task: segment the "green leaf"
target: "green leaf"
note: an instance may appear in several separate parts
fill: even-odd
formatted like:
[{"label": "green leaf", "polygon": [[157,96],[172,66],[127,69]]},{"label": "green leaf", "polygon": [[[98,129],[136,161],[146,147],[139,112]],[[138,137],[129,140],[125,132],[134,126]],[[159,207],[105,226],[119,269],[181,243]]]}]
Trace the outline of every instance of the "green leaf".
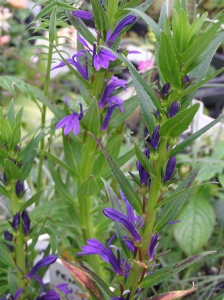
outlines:
[{"label": "green leaf", "polygon": [[49,26],[49,40],[52,44],[53,42],[55,37],[56,31],[57,15],[57,7],[56,5],[53,9],[53,10],[50,17]]},{"label": "green leaf", "polygon": [[224,115],[222,115],[215,120],[210,123],[195,133],[193,134],[178,145],[173,149],[171,151],[169,154],[169,157],[175,155],[184,149],[189,145],[195,140],[199,137],[206,132],[216,124],[222,120],[224,119]]},{"label": "green leaf", "polygon": [[135,153],[139,162],[150,175],[156,175],[155,171],[150,163],[150,162],[145,155],[144,152],[142,152],[140,148],[136,143],[135,146]]},{"label": "green leaf", "polygon": [[181,55],[187,48],[190,38],[191,32],[189,29],[189,25],[188,18],[186,13],[182,8],[181,10],[177,12],[175,10],[174,12],[172,20],[173,40],[174,46],[177,50],[178,54]]},{"label": "green leaf", "polygon": [[[188,189],[193,183],[201,167],[199,164],[198,166],[193,169],[179,184],[175,191],[175,193],[177,193],[176,197],[172,200],[172,202],[165,204],[163,208],[156,218],[155,227],[155,231],[159,232],[164,226],[167,226],[168,222],[173,221],[174,221],[176,216],[180,211],[184,203],[188,198],[191,192],[192,191]],[[179,193],[179,192],[184,190],[186,191],[180,194]]]},{"label": "green leaf", "polygon": [[72,175],[76,175],[76,174],[75,170],[64,163],[63,161],[52,154],[48,152],[44,151],[43,150],[43,154],[48,157],[50,158],[61,167],[66,170]]},{"label": "green leaf", "polygon": [[171,278],[171,276],[172,276],[177,273],[190,266],[190,265],[208,255],[215,253],[217,251],[207,251],[209,252],[205,252],[192,256],[191,257],[172,264],[170,265],[155,271],[154,270],[152,274],[150,274],[145,277],[140,285],[140,288],[147,288],[152,287]]},{"label": "green leaf", "polygon": [[12,125],[15,117],[14,110],[14,100],[11,100],[8,111],[7,116],[8,119],[11,125]]},{"label": "green leaf", "polygon": [[140,2],[141,4],[141,0],[130,0],[129,2],[124,4],[123,6],[119,5],[119,8],[114,16],[114,18],[115,20],[123,18],[127,13],[127,9],[130,8],[136,7]]},{"label": "green leaf", "polygon": [[22,166],[20,169],[22,173],[21,178],[19,178],[23,181],[27,178],[31,170],[36,154],[37,147],[40,141],[43,137],[44,136],[44,132],[42,130],[38,135],[31,140],[28,145],[23,148],[22,149],[19,154],[19,160],[22,160]]},{"label": "green leaf", "polygon": [[47,106],[54,114],[56,116],[59,118],[63,118],[64,115],[62,111],[53,103],[46,97],[42,91],[35,88],[26,83],[22,80],[18,78],[11,76],[0,76],[0,86],[4,88],[13,94],[15,98],[16,95],[14,86],[15,86],[26,96],[31,98],[32,99],[36,99],[38,100]]},{"label": "green leaf", "polygon": [[99,189],[98,185],[95,180],[94,176],[90,176],[88,179],[83,182],[82,183],[79,187],[78,192],[77,191],[78,198],[83,199],[81,198],[87,197],[91,197],[98,194],[99,193]]},{"label": "green leaf", "polygon": [[157,63],[159,68],[159,70],[165,82],[163,83],[169,83],[172,88],[180,88],[182,84],[181,81],[181,73],[179,69],[178,63],[174,48],[173,47],[170,40],[166,35],[164,32],[161,32],[160,42],[158,52],[158,59]]},{"label": "green leaf", "polygon": [[10,150],[15,150],[16,146],[19,144],[21,137],[21,128],[20,130],[21,124],[19,123],[18,122],[15,128],[14,128],[10,137],[9,143],[8,146]]},{"label": "green leaf", "polygon": [[[93,44],[96,40],[92,33],[90,31],[85,24],[81,19],[82,18],[74,17],[72,14],[68,13],[67,14],[68,18],[72,25],[76,28],[77,32],[79,32],[84,38],[87,41],[91,44]],[[73,9],[74,11],[74,8]]]},{"label": "green leaf", "polygon": [[214,226],[215,222],[215,217],[213,209],[211,205],[205,200],[201,196],[195,195],[183,208],[181,212],[178,217],[181,221],[174,226],[174,234],[177,241],[180,246],[184,252],[188,255],[192,255],[206,244],[213,231]]},{"label": "green leaf", "polygon": [[10,138],[12,134],[12,130],[8,119],[6,118],[1,118],[0,121],[0,138],[2,142],[5,146],[9,146],[8,145],[10,141]]},{"label": "green leaf", "polygon": [[132,64],[127,58],[126,56],[117,53],[110,49],[105,47],[107,49],[117,56],[122,62],[126,64],[129,70],[134,83],[141,107],[142,108],[143,116],[145,122],[149,133],[152,133],[155,127],[155,123],[153,114],[151,112],[156,111],[156,107],[160,112],[161,110],[160,101],[154,93],[151,87],[147,85],[147,84],[140,75]]},{"label": "green leaf", "polygon": [[127,100],[126,99],[122,105],[124,108],[124,112],[121,113],[119,109],[118,109],[114,111],[111,119],[108,126],[108,130],[110,130],[116,128],[125,122],[125,121],[135,110],[139,105],[138,97],[137,96],[133,96]]},{"label": "green leaf", "polygon": [[199,103],[198,103],[178,113],[177,115],[170,119],[162,125],[159,132],[161,136],[168,137],[176,137],[186,130],[188,130],[187,129],[193,120],[194,117],[200,105]]},{"label": "green leaf", "polygon": [[208,13],[207,12],[203,13],[199,18],[197,15],[193,22],[190,26],[189,30],[190,38],[190,42],[194,42],[193,41],[198,34],[199,34],[203,24],[205,21],[208,15]]},{"label": "green leaf", "polygon": [[41,194],[45,191],[43,190],[42,190],[38,192],[33,195],[30,199],[23,203],[23,204],[20,208],[20,212],[21,212],[29,207],[39,199],[40,199]]},{"label": "green leaf", "polygon": [[75,10],[74,6],[70,5],[67,4],[59,1],[58,3],[57,1],[57,6],[65,10],[74,11]]},{"label": "green leaf", "polygon": [[0,261],[8,266],[11,266],[9,267],[15,268],[15,265],[13,259],[7,246],[4,244],[0,242],[0,253],[1,253],[0,257]]},{"label": "green leaf", "polygon": [[104,36],[105,39],[107,33],[109,29],[109,25],[108,20],[106,13],[101,4],[99,0],[91,0],[92,4],[93,13],[94,15],[94,19],[96,27],[96,29],[100,30],[100,31]]},{"label": "green leaf", "polygon": [[37,15],[35,19],[36,21],[47,15],[52,9],[53,11],[53,7],[56,6],[57,6],[57,2],[51,2],[51,3],[47,5],[43,8],[41,10]]},{"label": "green leaf", "polygon": [[155,21],[150,17],[143,12],[135,8],[136,9],[131,8],[133,9],[130,8],[129,10],[133,12],[140,17],[146,22],[149,27],[150,28],[151,28],[153,32],[156,37],[157,40],[161,39],[160,38],[160,31],[159,27]]},{"label": "green leaf", "polygon": [[217,23],[213,23],[211,27],[210,27],[201,34],[191,45],[183,54],[180,59],[180,64],[184,66],[182,68],[187,74],[190,70],[190,68],[193,63],[197,60],[209,45],[214,38],[220,26],[223,22],[224,18],[221,18]]},{"label": "green leaf", "polygon": [[99,110],[98,103],[95,97],[94,97],[86,114],[82,120],[81,123],[85,130],[92,132],[94,135],[98,136],[100,129],[100,115]]},{"label": "green leaf", "polygon": [[116,163],[107,152],[106,150],[100,141],[94,135],[90,133],[96,141],[100,147],[104,154],[107,159],[108,162],[114,175],[118,182],[125,196],[131,204],[135,210],[139,213],[141,213],[142,209],[142,206],[140,198],[137,196],[136,192],[132,186],[129,181],[122,172],[119,168]]},{"label": "green leaf", "polygon": [[21,171],[15,164],[15,163],[10,160],[6,160],[5,163],[5,170],[4,170],[6,174],[6,176],[8,181],[13,180],[21,179]]}]

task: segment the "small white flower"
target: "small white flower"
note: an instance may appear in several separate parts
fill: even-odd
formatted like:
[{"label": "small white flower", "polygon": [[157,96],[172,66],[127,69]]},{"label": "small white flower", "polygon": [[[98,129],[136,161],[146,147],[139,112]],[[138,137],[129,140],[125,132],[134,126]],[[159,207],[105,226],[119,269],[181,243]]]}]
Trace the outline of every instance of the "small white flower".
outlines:
[{"label": "small white flower", "polygon": [[2,33],[3,30],[7,32],[10,28],[10,26],[8,22],[7,21],[8,18],[12,17],[12,14],[11,14],[9,9],[5,7],[1,6],[0,7],[0,35],[1,37]]}]

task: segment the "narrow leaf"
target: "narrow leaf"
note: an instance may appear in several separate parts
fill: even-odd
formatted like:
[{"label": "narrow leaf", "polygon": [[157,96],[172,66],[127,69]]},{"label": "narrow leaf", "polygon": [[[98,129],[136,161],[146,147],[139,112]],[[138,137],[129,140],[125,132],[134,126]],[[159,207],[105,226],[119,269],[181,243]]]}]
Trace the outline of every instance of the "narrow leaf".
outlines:
[{"label": "narrow leaf", "polygon": [[152,287],[170,278],[175,274],[190,266],[190,265],[208,255],[216,253],[216,251],[209,251],[207,252],[203,252],[203,253],[192,256],[191,257],[168,266],[160,269],[145,277],[140,285],[141,288],[147,288]]},{"label": "narrow leaf", "polygon": [[195,140],[199,137],[206,132],[216,124],[224,119],[224,115],[222,115],[195,133],[190,136],[178,145],[173,149],[171,151],[169,154],[169,157],[175,155],[184,149],[189,145]]},{"label": "narrow leaf", "polygon": [[121,188],[124,194],[135,210],[139,213],[141,213],[142,209],[141,201],[139,197],[137,196],[136,192],[132,186],[129,181],[125,176],[121,170],[120,170],[115,161],[111,158],[102,144],[99,139],[97,139],[94,135],[90,133],[96,141],[100,147],[106,157],[111,169]]},{"label": "narrow leaf", "polygon": [[200,105],[198,104],[196,104],[178,113],[177,115],[170,119],[161,126],[160,131],[159,131],[161,136],[168,137],[176,137],[186,130],[188,130],[187,129],[191,123]]}]

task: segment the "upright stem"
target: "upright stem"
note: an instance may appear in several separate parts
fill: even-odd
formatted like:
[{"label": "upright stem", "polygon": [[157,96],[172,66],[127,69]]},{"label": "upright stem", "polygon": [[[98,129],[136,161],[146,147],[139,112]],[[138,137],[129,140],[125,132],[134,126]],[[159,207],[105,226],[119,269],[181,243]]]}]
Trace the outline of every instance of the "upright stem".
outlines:
[{"label": "upright stem", "polygon": [[[49,44],[48,57],[47,65],[47,69],[45,81],[44,94],[46,96],[48,96],[49,91],[50,79],[51,64],[52,60],[53,48],[53,44],[50,40]],[[38,171],[37,186],[37,193],[41,190],[42,182],[42,172],[44,159],[44,155],[43,153],[45,146],[45,144],[44,137],[41,141],[40,146],[39,165]],[[42,109],[41,123],[41,127],[42,131],[45,127],[46,117],[46,106],[47,105],[43,104]],[[36,202],[36,205],[38,205],[39,201],[39,197]]]},{"label": "upright stem", "polygon": [[[26,261],[24,249],[24,234],[22,225],[20,223],[17,229],[17,231],[15,235],[16,237],[15,241],[16,245],[14,248],[15,253],[16,269],[18,283],[18,287],[20,288],[24,287],[24,279],[23,279],[26,274]],[[14,215],[19,212],[20,208],[20,202],[19,204],[20,199],[17,196],[15,192],[15,184],[14,181],[11,185],[11,190],[10,197],[12,208],[13,215]]]}]

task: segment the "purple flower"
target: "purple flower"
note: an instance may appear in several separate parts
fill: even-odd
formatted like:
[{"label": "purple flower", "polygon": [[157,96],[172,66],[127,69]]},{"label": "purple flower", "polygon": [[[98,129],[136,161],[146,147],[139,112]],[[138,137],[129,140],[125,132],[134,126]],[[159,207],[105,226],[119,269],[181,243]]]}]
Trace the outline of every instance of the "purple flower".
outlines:
[{"label": "purple flower", "polygon": [[[5,230],[4,233],[4,237],[6,241],[12,241],[13,237],[13,235],[7,230]],[[13,253],[13,246],[11,245],[7,245],[11,253],[12,251]]]},{"label": "purple flower", "polygon": [[22,219],[23,221],[24,233],[26,237],[29,233],[30,229],[30,219],[28,214],[26,210],[25,209],[22,213]]},{"label": "purple flower", "polygon": [[168,117],[170,118],[174,117],[177,113],[179,108],[178,103],[179,102],[174,101],[171,105],[169,110]]},{"label": "purple flower", "polygon": [[159,234],[157,234],[153,236],[151,240],[150,246],[148,252],[150,259],[149,258],[150,263],[154,258],[154,256],[155,246],[156,246]]},{"label": "purple flower", "polygon": [[132,224],[127,217],[119,212],[113,208],[105,208],[103,211],[106,216],[116,222],[120,223],[124,224],[123,225],[129,232],[133,238],[135,242],[138,242],[142,240],[141,236],[138,233],[135,227],[135,224]]},{"label": "purple flower", "polygon": [[[143,184],[149,187],[150,187],[150,175],[144,168],[137,159],[136,164],[136,166],[138,170],[140,179],[140,184],[143,185]],[[147,148],[144,152],[145,156],[149,159],[150,150],[148,149]]]},{"label": "purple flower", "polygon": [[49,265],[54,263],[57,259],[57,256],[55,255],[49,255],[45,257],[36,263],[36,264],[32,269],[26,276],[26,278],[30,278],[34,276],[37,271],[42,267],[49,266]]},{"label": "purple flower", "polygon": [[[73,58],[69,58],[65,60],[69,63],[69,64],[74,66],[80,74],[85,80],[88,80],[89,78],[88,72],[87,57],[85,54],[86,51],[85,50],[81,50],[76,54],[71,57]],[[63,61],[51,69],[51,71],[55,69],[60,68],[66,66],[66,63]],[[84,59],[84,63],[83,64],[80,62],[81,60],[82,57]]]},{"label": "purple flower", "polygon": [[16,188],[16,193],[19,198],[24,192],[24,186],[22,181],[18,180],[17,179]]},{"label": "purple flower", "polygon": [[175,156],[171,156],[168,161],[166,167],[165,176],[164,174],[163,182],[169,181],[171,178],[173,174],[176,167],[176,160]]},{"label": "purple flower", "polygon": [[169,83],[165,83],[162,88],[162,93],[161,91],[162,97],[164,97],[169,93],[170,87]]},{"label": "purple flower", "polygon": [[126,27],[135,23],[137,18],[135,15],[127,15],[129,16],[124,17],[118,24],[115,28],[112,34],[111,35],[111,31],[108,31],[106,39],[106,42],[110,42],[110,48],[112,44],[122,32],[122,30]]},{"label": "purple flower", "polygon": [[176,221],[171,221],[166,224],[170,225],[173,225],[177,223],[181,222],[181,220],[174,220]]},{"label": "purple flower", "polygon": [[[79,127],[80,129],[79,122],[83,117],[82,105],[80,103],[80,112],[79,114],[73,111],[73,113],[65,117],[57,123],[56,128],[56,129],[60,129],[60,128],[64,127],[64,135],[66,135],[72,131],[73,129],[73,132],[76,136],[79,132]],[[65,102],[67,106],[71,109],[69,106],[68,101],[68,97],[65,97]]]},{"label": "purple flower", "polygon": [[77,10],[72,12],[73,16],[82,18],[83,19],[87,20],[91,20],[93,19],[93,15],[89,12],[82,10]]},{"label": "purple flower", "polygon": [[185,84],[191,81],[190,80],[190,79],[188,75],[186,75],[183,79],[183,83]]},{"label": "purple flower", "polygon": [[4,298],[0,298],[0,300],[5,300],[10,299],[15,300],[19,299],[20,296],[22,292],[22,288],[21,288],[17,290],[14,296],[10,295],[10,294],[6,296],[8,297]]},{"label": "purple flower", "polygon": [[114,272],[119,275],[123,275],[123,270],[121,264],[120,253],[117,247],[116,246],[117,254],[118,254],[116,259],[115,255],[111,249],[112,246],[110,244],[109,248],[106,248],[102,243],[95,239],[88,239],[87,241],[87,245],[82,247],[82,250],[85,252],[79,252],[76,254],[81,255],[92,255],[97,254],[95,255],[100,255],[102,259],[106,262],[111,264],[112,267]]},{"label": "purple flower", "polygon": [[19,212],[17,213],[13,216],[13,220],[11,224],[11,225],[13,228],[13,229],[17,230],[18,227],[20,223],[20,213]]},{"label": "purple flower", "polygon": [[125,89],[126,89],[126,84],[128,83],[124,80],[118,79],[117,77],[113,76],[112,77],[108,83],[107,84],[105,88],[99,103],[99,108],[102,109],[106,106],[108,107],[106,115],[102,126],[102,130],[106,130],[107,128],[113,112],[116,107],[120,107],[119,108],[122,113],[124,109],[122,105],[123,104],[123,100],[121,99],[116,95],[112,95],[112,94],[115,90],[117,87],[121,87]]},{"label": "purple flower", "polygon": [[159,132],[160,128],[159,124],[158,126],[156,126],[152,134],[151,142],[150,144],[153,149],[156,150],[158,147],[160,136]]},{"label": "purple flower", "polygon": [[[59,294],[53,289],[47,292],[45,292],[38,296],[39,297],[35,299],[38,300],[59,300],[61,299]],[[66,295],[69,295],[72,291],[72,289],[68,289],[68,285],[66,282],[65,284],[61,284],[56,287],[56,290],[58,290]]]}]

